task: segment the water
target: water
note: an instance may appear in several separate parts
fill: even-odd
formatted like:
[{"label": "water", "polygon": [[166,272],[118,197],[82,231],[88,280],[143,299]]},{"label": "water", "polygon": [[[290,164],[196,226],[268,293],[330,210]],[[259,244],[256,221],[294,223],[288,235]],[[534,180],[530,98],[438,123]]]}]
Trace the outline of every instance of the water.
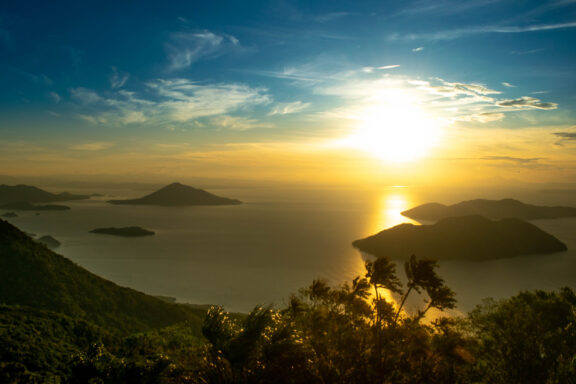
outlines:
[{"label": "water", "polygon": [[[247,203],[237,206],[189,207],[118,206],[105,203],[109,196],[86,201],[66,202],[73,210],[62,212],[23,213],[10,221],[23,230],[40,235],[49,234],[63,243],[58,252],[94,273],[122,285],[131,287],[153,295],[171,296],[182,302],[219,304],[232,311],[247,311],[259,304],[283,304],[290,294],[308,285],[316,278],[324,278],[337,285],[364,272],[362,255],[351,246],[351,242],[397,224],[412,221],[400,215],[401,211],[425,202],[434,201],[449,203],[478,197],[491,198],[515,197],[529,203],[576,205],[572,195],[529,191],[436,191],[411,188],[388,187],[378,191],[322,190],[290,190],[267,188],[212,190],[215,194],[241,199]],[[555,289],[564,286],[576,288],[576,219],[536,220],[536,225],[556,236],[568,245],[569,252],[477,262],[442,261],[439,272],[449,286],[456,291],[460,311],[470,310],[485,297],[506,297],[527,289]],[[128,238],[91,234],[89,230],[100,227],[120,227],[134,225],[153,230],[156,236],[140,238]],[[122,197],[136,197],[147,191],[116,191]]]}]

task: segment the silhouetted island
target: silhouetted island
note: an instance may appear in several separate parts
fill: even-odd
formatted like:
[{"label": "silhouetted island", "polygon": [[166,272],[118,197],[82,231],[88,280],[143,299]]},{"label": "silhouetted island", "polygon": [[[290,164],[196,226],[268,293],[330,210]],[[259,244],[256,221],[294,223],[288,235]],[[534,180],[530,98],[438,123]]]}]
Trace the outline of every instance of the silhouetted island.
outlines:
[{"label": "silhouetted island", "polygon": [[0,204],[4,204],[18,202],[38,203],[45,202],[52,202],[88,199],[91,197],[87,195],[77,195],[65,192],[54,194],[33,186],[23,185],[10,186],[8,185],[0,185]]},{"label": "silhouetted island", "polygon": [[155,235],[155,232],[144,229],[140,227],[134,226],[129,227],[115,228],[114,227],[106,228],[98,228],[90,231],[90,233],[102,234],[115,235],[117,236],[132,237],[148,236]]},{"label": "silhouetted island", "polygon": [[416,225],[404,223],[369,237],[354,241],[353,245],[360,250],[378,257],[386,256],[393,259],[408,259],[413,253],[422,258],[443,259],[479,260],[512,257],[520,255],[553,253],[567,250],[566,245],[551,235],[543,231],[532,224],[519,219],[509,218],[493,221],[478,215],[445,218],[432,225]]},{"label": "silhouetted island", "polygon": [[51,236],[47,235],[45,235],[36,240],[38,241],[36,242],[43,244],[50,249],[54,249],[59,247],[61,244],[60,242]]},{"label": "silhouetted island", "polygon": [[5,214],[0,215],[0,217],[7,218],[12,218],[19,217],[17,216],[19,215],[14,212],[6,212],[8,213],[3,213]]},{"label": "silhouetted island", "polygon": [[9,210],[32,211],[59,211],[70,210],[70,207],[62,205],[49,204],[47,205],[38,205],[27,202],[13,202],[1,205],[0,204],[0,209]]},{"label": "silhouetted island", "polygon": [[216,196],[206,191],[188,186],[178,183],[173,183],[165,187],[142,198],[126,200],[109,200],[108,202],[114,204],[137,205],[181,206],[204,205],[233,205],[242,204],[239,200]]},{"label": "silhouetted island", "polygon": [[526,220],[559,218],[568,217],[576,217],[576,208],[572,207],[552,206],[554,207],[532,205],[524,203],[514,199],[491,200],[481,199],[465,201],[452,205],[447,206],[439,203],[430,203],[424,204],[403,212],[401,214],[412,219],[433,220],[438,220],[449,217],[469,215],[481,215],[489,218],[496,219],[507,218],[512,217]]}]

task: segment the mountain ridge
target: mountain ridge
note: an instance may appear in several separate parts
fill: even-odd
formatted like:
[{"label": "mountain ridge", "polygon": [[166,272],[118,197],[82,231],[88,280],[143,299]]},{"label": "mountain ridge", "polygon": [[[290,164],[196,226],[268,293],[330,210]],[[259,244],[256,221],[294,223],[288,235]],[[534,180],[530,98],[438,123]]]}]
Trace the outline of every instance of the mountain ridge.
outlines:
[{"label": "mountain ridge", "polygon": [[509,217],[527,220],[572,217],[576,217],[576,208],[572,207],[554,206],[541,206],[526,204],[518,200],[508,198],[499,200],[478,199],[464,201],[451,205],[446,205],[438,203],[426,203],[408,210],[401,212],[402,215],[413,219],[430,220],[438,220],[449,217],[461,216],[478,214],[493,219],[500,219]]}]

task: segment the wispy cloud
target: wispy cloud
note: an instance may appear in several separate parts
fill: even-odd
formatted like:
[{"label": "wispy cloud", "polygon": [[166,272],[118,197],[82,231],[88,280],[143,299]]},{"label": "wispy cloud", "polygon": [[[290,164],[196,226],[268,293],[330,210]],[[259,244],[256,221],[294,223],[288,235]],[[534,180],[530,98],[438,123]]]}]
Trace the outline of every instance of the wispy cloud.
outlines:
[{"label": "wispy cloud", "polygon": [[56,92],[48,92],[48,97],[54,104],[58,104],[61,100],[61,96]]},{"label": "wispy cloud", "polygon": [[420,52],[424,50],[426,48],[422,47],[415,47],[417,48],[413,48],[412,51],[413,52]]},{"label": "wispy cloud", "polygon": [[364,67],[362,70],[367,73],[371,73],[377,70],[388,70],[398,68],[401,66],[396,64],[394,65],[388,65],[376,67]]},{"label": "wispy cloud", "polygon": [[232,130],[243,131],[258,128],[271,128],[275,127],[272,124],[263,122],[257,120],[244,117],[238,117],[223,115],[225,116],[220,116],[210,119],[210,125],[228,130]]},{"label": "wispy cloud", "polygon": [[399,16],[419,14],[451,15],[471,11],[472,9],[484,7],[499,1],[500,0],[469,0],[464,2],[458,1],[454,1],[436,0],[432,1],[428,0],[419,0],[410,4],[395,14],[394,16]]},{"label": "wispy cloud", "polygon": [[[563,146],[567,143],[576,143],[576,132],[556,132],[552,134],[560,139],[555,143],[555,144],[559,146]],[[576,126],[572,128],[576,129]]]},{"label": "wispy cloud", "polygon": [[538,163],[544,159],[539,157],[531,158],[527,158],[508,156],[484,156],[480,160],[499,162],[510,163],[514,165],[521,166],[528,166],[532,167],[537,166],[542,166]]},{"label": "wispy cloud", "polygon": [[536,98],[526,96],[515,99],[502,100],[496,103],[501,107],[511,107],[521,109],[535,109],[550,110],[557,109],[558,105],[557,103],[547,102],[543,102]]},{"label": "wispy cloud", "polygon": [[115,143],[109,142],[91,142],[87,143],[78,144],[70,146],[69,145],[69,149],[79,151],[99,151],[111,148],[111,147],[115,146]]},{"label": "wispy cloud", "polygon": [[104,100],[95,91],[82,87],[77,88],[73,88],[70,90],[71,98],[75,101],[85,105],[98,103]]},{"label": "wispy cloud", "polygon": [[511,84],[507,82],[502,82],[501,84],[506,87],[509,88],[515,88],[516,86]]},{"label": "wispy cloud", "polygon": [[192,120],[196,118],[229,113],[240,108],[270,103],[270,97],[266,94],[267,90],[262,88],[254,88],[241,84],[223,84],[201,85],[185,79],[175,79],[173,80],[158,80],[147,84],[149,88],[153,90],[164,99],[156,105],[174,120],[180,122]]},{"label": "wispy cloud", "polygon": [[486,113],[479,113],[475,114],[467,115],[457,118],[457,120],[462,121],[485,123],[503,120],[506,114],[502,113],[484,112]]},{"label": "wispy cloud", "polygon": [[285,103],[277,103],[269,114],[270,116],[279,115],[284,115],[297,113],[302,111],[310,107],[310,103],[304,103],[300,101]]},{"label": "wispy cloud", "polygon": [[520,33],[544,31],[564,29],[576,28],[576,22],[570,22],[566,23],[545,24],[522,26],[481,26],[458,29],[441,31],[428,33],[403,34],[393,34],[389,36],[389,40],[451,40],[473,35],[484,34],[499,33],[503,34],[512,33]]},{"label": "wispy cloud", "polygon": [[113,72],[109,79],[110,85],[112,89],[115,89],[122,88],[126,83],[130,77],[131,76],[127,73],[120,73],[116,67],[112,67]]},{"label": "wispy cloud", "polygon": [[96,124],[119,124],[152,123],[159,125],[165,125],[186,123],[195,119],[226,114],[242,109],[246,109],[259,105],[271,103],[271,99],[264,88],[255,88],[242,84],[201,84],[185,79],[160,79],[146,83],[147,90],[139,94],[122,89],[101,94],[89,89],[81,88],[71,90],[72,99],[81,111],[77,114],[78,118]]},{"label": "wispy cloud", "polygon": [[325,23],[339,20],[356,14],[357,13],[345,12],[331,12],[333,13],[328,13],[320,15],[314,17],[314,21],[321,23]]},{"label": "wispy cloud", "polygon": [[165,48],[167,52],[169,61],[168,67],[168,71],[175,71],[183,69],[202,59],[206,59],[215,58],[240,47],[239,40],[233,36],[226,34],[217,34],[209,31],[187,33],[181,32],[172,34],[169,42],[166,43]]}]

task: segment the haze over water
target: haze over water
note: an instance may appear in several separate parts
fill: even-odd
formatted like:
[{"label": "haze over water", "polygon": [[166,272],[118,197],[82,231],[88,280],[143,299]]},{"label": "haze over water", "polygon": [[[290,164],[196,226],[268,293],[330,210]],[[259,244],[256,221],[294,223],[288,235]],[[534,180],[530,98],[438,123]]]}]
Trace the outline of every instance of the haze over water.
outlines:
[{"label": "haze over water", "polygon": [[[23,213],[10,221],[23,230],[40,235],[50,234],[63,243],[57,251],[92,272],[118,283],[150,294],[176,297],[178,301],[202,304],[219,304],[232,311],[248,311],[256,305],[283,304],[290,294],[308,285],[316,278],[326,278],[333,284],[340,284],[364,273],[363,256],[351,246],[352,241],[404,222],[415,222],[400,215],[401,211],[426,202],[436,201],[448,204],[475,198],[516,198],[528,203],[547,205],[576,205],[574,194],[548,191],[505,190],[429,190],[398,186],[375,191],[311,189],[253,188],[210,190],[218,195],[241,199],[246,203],[238,206],[193,207],[117,206],[105,203],[110,196],[99,197],[86,201],[66,202],[73,210],[62,212]],[[485,297],[507,297],[525,289],[556,289],[563,286],[576,287],[573,273],[576,269],[576,219],[534,220],[536,225],[567,243],[569,251],[560,254],[526,256],[499,260],[476,262],[444,261],[440,263],[439,273],[456,293],[460,310],[469,311]],[[119,227],[136,225],[156,231],[156,236],[141,238],[127,238],[90,234],[90,230],[99,227]],[[150,191],[123,190],[115,193],[116,197],[135,197]],[[398,263],[398,274],[403,277],[403,267]]]}]

